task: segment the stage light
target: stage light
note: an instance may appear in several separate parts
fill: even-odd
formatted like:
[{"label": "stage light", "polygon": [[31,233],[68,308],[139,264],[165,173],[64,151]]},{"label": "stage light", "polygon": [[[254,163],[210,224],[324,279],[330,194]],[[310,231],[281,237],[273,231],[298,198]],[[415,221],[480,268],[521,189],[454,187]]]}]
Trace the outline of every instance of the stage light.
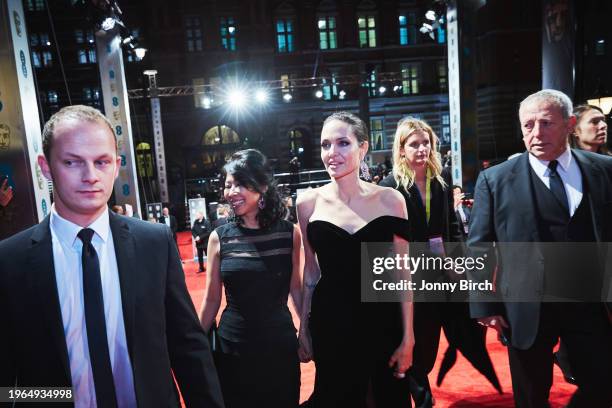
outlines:
[{"label": "stage light", "polygon": [[113,29],[114,28],[116,23],[116,19],[112,17],[106,17],[102,22],[101,24],[101,28],[105,31],[109,31]]},{"label": "stage light", "polygon": [[380,86],[378,90],[379,90],[379,92],[381,95],[385,93],[387,89],[386,88],[385,86]]},{"label": "stage light", "polygon": [[237,110],[241,109],[245,106],[246,102],[246,96],[245,92],[241,89],[237,88],[232,88],[234,89],[230,89],[227,95],[227,101],[232,108]]},{"label": "stage light", "polygon": [[268,102],[269,96],[268,91],[265,89],[258,89],[255,94],[255,98],[257,102],[261,104],[265,104]]},{"label": "stage light", "polygon": [[399,92],[402,88],[400,85],[396,85],[393,87],[393,91],[395,92]]},{"label": "stage light", "polygon": [[323,93],[322,90],[317,90],[315,93],[315,97],[320,99],[321,98],[323,97]]},{"label": "stage light", "polygon": [[134,49],[134,52],[136,56],[139,60],[143,59],[146,54],[147,50],[147,49],[142,47],[138,47]]},{"label": "stage light", "polygon": [[435,21],[437,16],[435,11],[431,10],[428,10],[425,15],[425,18],[428,20]]},{"label": "stage light", "polygon": [[292,96],[290,93],[285,93],[283,96],[283,100],[288,103],[289,102],[291,101],[293,97]]},{"label": "stage light", "polygon": [[343,90],[342,89],[339,93],[339,99],[345,99],[346,95],[346,92]]},{"label": "stage light", "polygon": [[210,97],[206,96],[203,96],[201,100],[201,104],[204,108],[205,109],[210,109],[212,103],[212,99]]}]

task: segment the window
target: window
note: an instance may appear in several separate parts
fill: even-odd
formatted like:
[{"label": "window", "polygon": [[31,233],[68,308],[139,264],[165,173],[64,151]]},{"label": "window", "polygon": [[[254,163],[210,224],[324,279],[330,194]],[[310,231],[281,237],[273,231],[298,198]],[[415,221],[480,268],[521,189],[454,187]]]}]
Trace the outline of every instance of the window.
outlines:
[{"label": "window", "polygon": [[44,0],[27,0],[27,7],[29,11],[40,11],[44,10]]},{"label": "window", "polygon": [[417,29],[416,12],[404,12],[399,15],[399,40],[400,45],[412,45],[417,43],[418,36],[417,35],[418,30]]},{"label": "window", "polygon": [[234,144],[240,143],[240,139],[238,134],[231,128],[227,126],[223,125],[219,125],[210,128],[204,135],[201,142],[202,145]]},{"label": "window", "polygon": [[443,93],[448,91],[448,80],[447,63],[444,59],[443,61],[438,61],[437,66],[438,78],[439,90]]},{"label": "window", "polygon": [[95,49],[79,49],[78,52],[78,60],[79,64],[84,64],[95,63],[97,62],[96,53]]},{"label": "window", "polygon": [[50,104],[58,104],[58,93],[55,91],[51,91],[51,90],[47,92],[47,102]]},{"label": "window", "polygon": [[46,33],[41,33],[39,34],[40,42],[40,46],[50,46],[51,44],[49,40],[49,35]]},{"label": "window", "polygon": [[302,132],[298,130],[290,130],[288,134],[289,136],[289,146],[292,156],[297,156],[302,153],[303,153],[304,149],[304,140]]},{"label": "window", "polygon": [[324,77],[322,81],[323,85],[322,89],[323,93],[323,100],[329,100],[334,99],[338,97],[338,93],[337,78],[338,76],[336,72],[332,72],[330,78]]},{"label": "window", "polygon": [[186,48],[188,52],[193,52],[202,51],[202,34],[201,25],[199,17],[195,16],[186,16],[184,20],[185,26]]},{"label": "window", "polygon": [[83,99],[87,101],[96,101],[100,99],[100,92],[99,88],[95,87],[94,88],[90,87],[86,87],[84,88],[83,89]]},{"label": "window", "polygon": [[442,130],[441,135],[441,144],[445,145],[446,144],[450,144],[450,117],[448,113],[445,113],[441,115]]},{"label": "window", "polygon": [[358,18],[358,26],[359,42],[359,46],[363,48],[370,47],[376,47],[377,44],[376,39],[376,20],[374,15],[363,15]]},{"label": "window", "polygon": [[336,18],[332,16],[323,16],[318,18],[319,41],[320,45],[320,49],[324,50],[327,49],[337,49]]},{"label": "window", "polygon": [[86,30],[76,29],[75,32],[75,42],[78,44],[94,44],[94,35],[93,30]]},{"label": "window", "polygon": [[30,46],[34,47],[39,46],[40,43],[38,34],[34,33],[30,34]]},{"label": "window", "polygon": [[446,41],[446,33],[444,24],[440,24],[438,28],[437,29],[436,34],[437,42],[440,44],[444,44]]},{"label": "window", "polygon": [[51,52],[47,51],[43,51],[42,54],[42,65],[45,67],[51,67],[53,64],[53,60]]},{"label": "window", "polygon": [[41,53],[37,51],[32,51],[32,62],[35,68],[39,68],[42,66],[41,59]]},{"label": "window", "polygon": [[277,48],[279,52],[293,52],[294,48],[293,43],[293,21],[290,19],[278,19],[276,23],[277,43]]},{"label": "window", "polygon": [[387,149],[384,131],[384,117],[375,117],[370,119],[370,145],[373,151],[382,150]]},{"label": "window", "polygon": [[408,64],[401,64],[402,88],[402,92],[404,95],[415,94],[419,94],[419,79],[420,69],[418,64],[406,63]]},{"label": "window", "polygon": [[377,79],[377,74],[379,70],[379,67],[375,67],[368,69],[367,79],[368,95],[371,97],[375,96],[379,93],[378,92],[377,86],[378,88]]},{"label": "window", "polygon": [[220,30],[221,36],[222,45],[226,50],[235,51],[236,49],[236,34],[237,28],[233,17],[222,17],[221,20]]}]

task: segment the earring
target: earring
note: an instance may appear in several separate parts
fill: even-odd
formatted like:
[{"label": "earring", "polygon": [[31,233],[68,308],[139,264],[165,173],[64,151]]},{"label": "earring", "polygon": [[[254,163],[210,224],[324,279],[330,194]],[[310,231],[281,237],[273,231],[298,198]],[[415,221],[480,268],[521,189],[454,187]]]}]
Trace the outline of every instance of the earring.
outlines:
[{"label": "earring", "polygon": [[263,195],[259,198],[258,203],[258,208],[261,210],[265,208],[265,203]]},{"label": "earring", "polygon": [[367,181],[371,181],[371,177],[368,166],[364,160],[363,159],[360,163],[360,177]]}]

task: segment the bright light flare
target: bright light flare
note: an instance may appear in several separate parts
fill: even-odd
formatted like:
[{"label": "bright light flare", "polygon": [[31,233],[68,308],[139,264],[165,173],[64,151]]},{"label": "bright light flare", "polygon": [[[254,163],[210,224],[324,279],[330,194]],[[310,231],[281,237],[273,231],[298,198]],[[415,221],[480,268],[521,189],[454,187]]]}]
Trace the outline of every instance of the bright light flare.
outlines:
[{"label": "bright light flare", "polygon": [[269,94],[267,90],[265,89],[258,89],[255,94],[255,100],[260,104],[265,104],[268,102],[269,98]]},{"label": "bright light flare", "polygon": [[244,90],[238,88],[230,89],[227,95],[227,101],[230,107],[237,110],[241,109],[246,105],[247,99]]}]

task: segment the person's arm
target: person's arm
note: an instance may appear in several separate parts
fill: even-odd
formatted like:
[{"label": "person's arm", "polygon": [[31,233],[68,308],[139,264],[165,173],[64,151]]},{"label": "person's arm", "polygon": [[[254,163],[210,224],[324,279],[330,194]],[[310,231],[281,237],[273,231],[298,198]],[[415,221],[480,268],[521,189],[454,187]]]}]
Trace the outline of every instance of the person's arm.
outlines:
[{"label": "person's arm", "polygon": [[198,225],[197,220],[195,220],[193,225],[191,229],[192,236],[194,240],[195,242],[196,240],[196,239],[200,234],[200,228]]},{"label": "person's arm", "polygon": [[[494,229],[494,202],[487,171],[482,171],[478,177],[475,189],[474,204],[471,215],[467,243],[469,251],[469,255],[475,259],[480,258],[486,259],[485,266],[482,270],[471,269],[467,271],[468,278],[476,282],[494,281],[493,276],[497,266],[497,260],[492,242],[497,241]],[[502,316],[502,306],[495,301],[494,294],[470,291],[470,313],[472,317],[477,319],[480,324],[493,327],[499,332],[507,325]]]},{"label": "person's arm", "polygon": [[199,318],[204,331],[208,333],[214,322],[220,306],[222,295],[222,286],[220,268],[220,240],[216,231],[211,234],[208,242],[207,255],[207,265],[206,269],[207,273],[206,291],[200,312]]},{"label": "person's arm", "polygon": [[[299,351],[300,360],[303,362],[309,362],[313,357],[312,347],[309,329],[309,317],[313,293],[321,274],[314,252],[307,238],[303,239],[304,253],[304,264],[302,294],[302,302],[299,333],[298,337],[300,346]],[[315,199],[312,195],[313,193],[310,191],[298,196],[297,205],[297,215],[300,228],[306,238],[307,236],[308,222],[313,212]]]},{"label": "person's arm", "polygon": [[[395,367],[394,374],[399,378],[403,378],[406,371],[412,366],[413,358],[413,350],[415,342],[414,331],[413,304],[411,294],[400,302],[403,332],[402,341],[391,356],[388,363],[389,367]],[[390,197],[385,200],[388,204],[391,210],[391,215],[401,218],[408,219],[406,204],[402,194],[392,189],[392,193],[388,193]],[[408,242],[402,237],[394,234],[394,249],[396,254],[409,254]],[[410,280],[410,270],[398,271],[402,274],[401,279]]]},{"label": "person's arm", "polygon": [[300,230],[297,226],[294,226],[293,231],[292,267],[292,272],[290,286],[290,293],[296,313],[301,317],[302,301],[302,281],[301,281],[302,241]]},{"label": "person's arm", "polygon": [[199,323],[196,312],[186,286],[185,279],[177,248],[169,228],[165,229],[168,258],[165,305],[166,313],[166,338],[172,369],[184,400],[187,407],[203,406],[220,408],[224,406],[221,391],[208,340]]}]

